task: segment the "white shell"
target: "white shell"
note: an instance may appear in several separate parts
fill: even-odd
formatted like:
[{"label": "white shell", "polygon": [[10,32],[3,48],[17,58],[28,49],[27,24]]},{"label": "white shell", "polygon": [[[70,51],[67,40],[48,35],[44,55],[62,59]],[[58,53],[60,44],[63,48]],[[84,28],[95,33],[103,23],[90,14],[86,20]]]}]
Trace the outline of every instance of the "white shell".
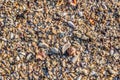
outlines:
[{"label": "white shell", "polygon": [[66,53],[64,52],[71,46],[70,42],[66,43],[62,48],[62,53]]}]

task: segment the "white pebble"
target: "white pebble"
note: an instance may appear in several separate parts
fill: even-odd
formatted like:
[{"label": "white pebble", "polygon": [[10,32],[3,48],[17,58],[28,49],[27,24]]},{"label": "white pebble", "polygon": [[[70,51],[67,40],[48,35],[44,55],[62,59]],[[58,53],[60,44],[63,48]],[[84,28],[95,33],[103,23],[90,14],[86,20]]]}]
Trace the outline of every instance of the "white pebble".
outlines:
[{"label": "white pebble", "polygon": [[14,34],[12,33],[11,32],[10,38],[13,39],[14,38]]},{"label": "white pebble", "polygon": [[81,11],[79,11],[78,14],[81,18],[83,16],[83,12]]},{"label": "white pebble", "polygon": [[76,63],[77,59],[78,61],[79,56],[78,55],[74,57],[73,56],[72,61],[74,63]]}]

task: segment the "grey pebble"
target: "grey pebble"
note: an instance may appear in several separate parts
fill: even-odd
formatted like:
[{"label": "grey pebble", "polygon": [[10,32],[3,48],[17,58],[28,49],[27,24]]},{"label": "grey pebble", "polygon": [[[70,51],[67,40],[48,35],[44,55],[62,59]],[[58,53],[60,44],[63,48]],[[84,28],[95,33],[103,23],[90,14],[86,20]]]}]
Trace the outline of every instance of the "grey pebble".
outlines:
[{"label": "grey pebble", "polygon": [[61,38],[65,36],[65,33],[59,33],[59,37]]},{"label": "grey pebble", "polygon": [[59,53],[59,50],[57,48],[53,47],[49,50],[53,53]]},{"label": "grey pebble", "polygon": [[45,43],[40,42],[38,45],[39,47],[46,48],[49,46]]},{"label": "grey pebble", "polygon": [[73,22],[71,21],[69,21],[67,22],[69,27],[74,28],[75,28],[75,26]]}]

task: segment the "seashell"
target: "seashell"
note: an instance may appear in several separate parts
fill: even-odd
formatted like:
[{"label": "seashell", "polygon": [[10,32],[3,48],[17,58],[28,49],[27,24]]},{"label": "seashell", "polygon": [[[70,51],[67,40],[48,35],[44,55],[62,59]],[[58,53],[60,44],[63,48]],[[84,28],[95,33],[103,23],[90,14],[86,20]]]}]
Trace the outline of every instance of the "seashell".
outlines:
[{"label": "seashell", "polygon": [[32,53],[28,53],[26,57],[27,62],[28,61],[31,61],[32,57],[33,59],[33,54]]},{"label": "seashell", "polygon": [[62,48],[62,53],[66,53],[64,52],[71,46],[70,42],[66,43]]},{"label": "seashell", "polygon": [[75,28],[75,26],[73,22],[71,21],[69,21],[67,22],[69,27],[74,28]]},{"label": "seashell", "polygon": [[76,49],[73,47],[71,47],[67,49],[67,53],[71,56],[75,55],[76,53]]}]

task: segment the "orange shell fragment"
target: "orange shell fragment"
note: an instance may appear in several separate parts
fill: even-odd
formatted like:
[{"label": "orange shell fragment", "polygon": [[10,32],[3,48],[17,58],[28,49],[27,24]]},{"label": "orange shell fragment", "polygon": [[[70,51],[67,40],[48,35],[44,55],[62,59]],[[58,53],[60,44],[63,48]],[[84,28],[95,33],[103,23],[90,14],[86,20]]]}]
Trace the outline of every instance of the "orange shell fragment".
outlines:
[{"label": "orange shell fragment", "polygon": [[89,20],[92,25],[96,24],[94,23],[96,22],[92,19]]},{"label": "orange shell fragment", "polygon": [[76,6],[77,5],[77,1],[75,0],[69,0],[69,2],[72,6]]}]

